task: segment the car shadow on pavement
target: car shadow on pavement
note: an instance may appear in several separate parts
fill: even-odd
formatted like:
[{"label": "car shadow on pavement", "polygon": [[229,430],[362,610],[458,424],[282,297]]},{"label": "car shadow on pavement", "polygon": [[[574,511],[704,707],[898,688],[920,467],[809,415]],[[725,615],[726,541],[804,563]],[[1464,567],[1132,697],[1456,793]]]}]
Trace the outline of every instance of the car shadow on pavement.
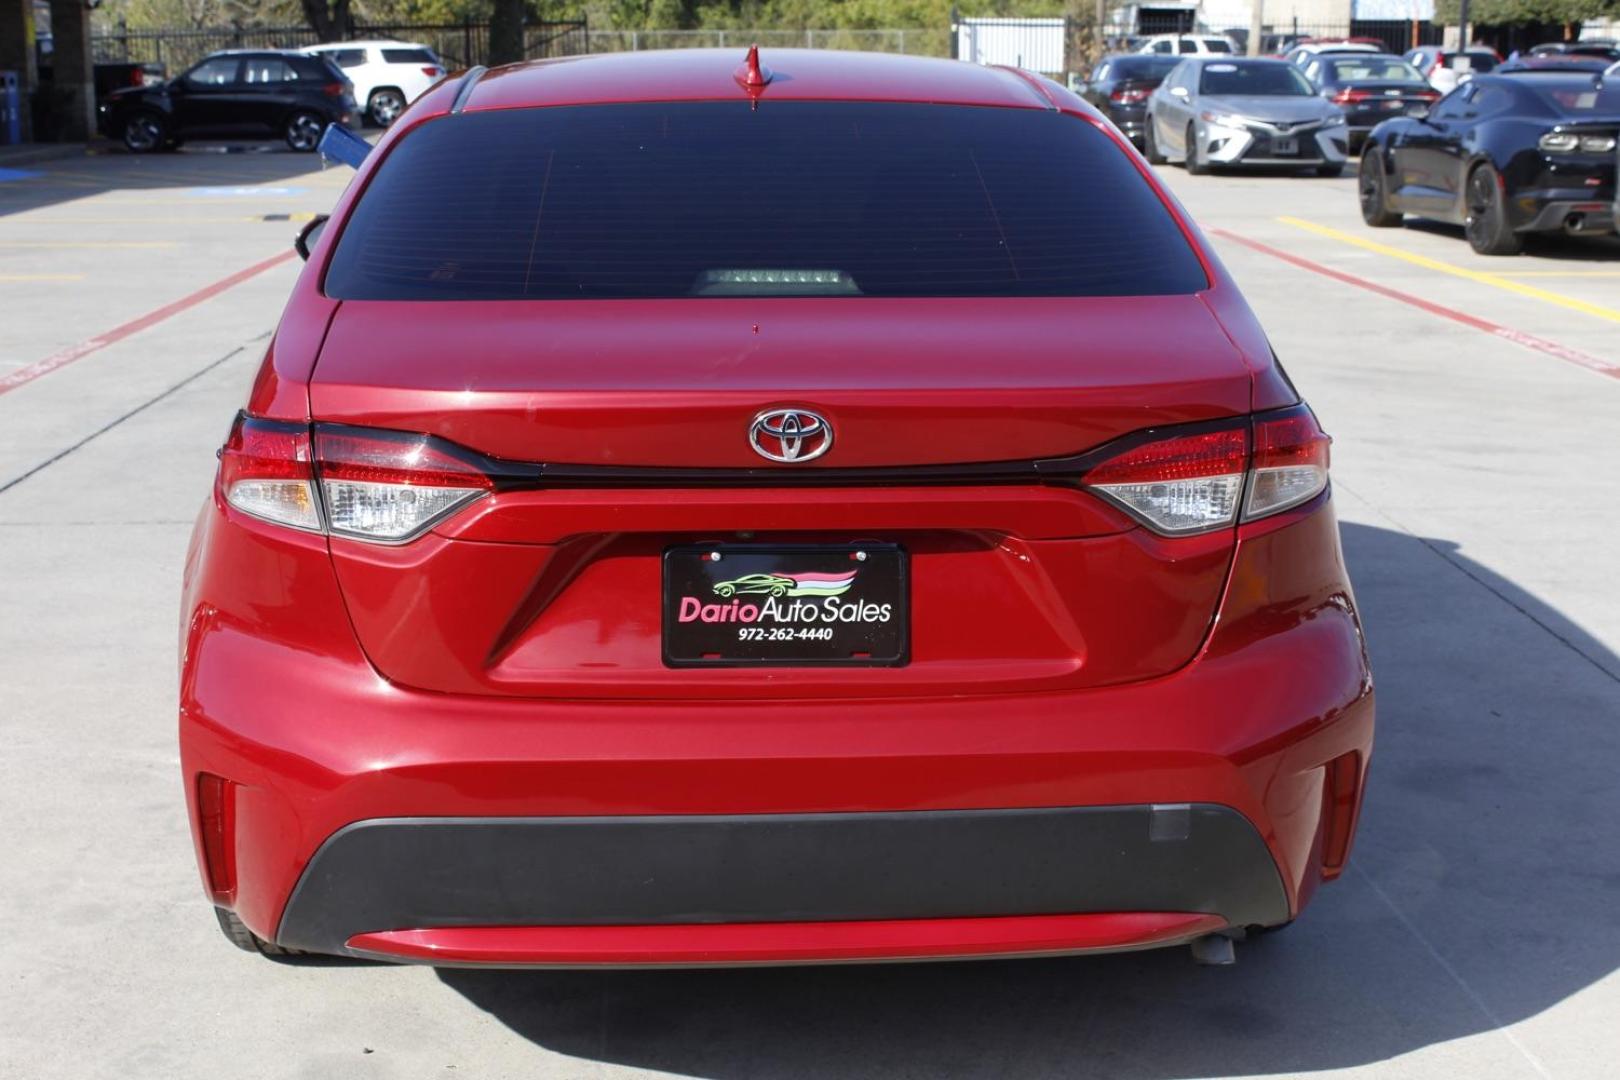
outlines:
[{"label": "car shadow on pavement", "polygon": [[322,167],[319,155],[293,152],[281,145],[252,143],[188,145],[177,152],[136,155],[110,144],[97,143],[89,153],[0,169],[0,217],[47,208],[114,192],[180,191],[197,197],[198,206],[205,206],[220,189],[282,187]]},{"label": "car shadow on pavement", "polygon": [[[1620,964],[1620,853],[1615,774],[1620,753],[1620,657],[1536,597],[1467,558],[1451,543],[1350,523],[1342,531],[1367,630],[1379,693],[1379,731],[1367,807],[1350,873],[1320,891],[1307,915],[1287,931],[1240,944],[1235,968],[1199,968],[1183,949],[1087,958],[935,964],[681,972],[521,972],[441,970],[444,983],[521,1035],[551,1050],[584,1059],[706,1077],[904,1075],[1015,1076],[1078,1074],[1154,1078],[1281,1073],[1364,1065],[1529,1019],[1612,974]],[[1559,1051],[1558,1036],[1578,1034],[1568,1020],[1558,1035],[1499,1039],[1504,1073],[1534,1071],[1536,1063],[1512,1059]]]},{"label": "car shadow on pavement", "polygon": [[[1525,254],[1552,260],[1610,262],[1620,261],[1620,237],[1595,233],[1572,236],[1557,232],[1526,234],[1524,248]],[[1408,216],[1403,223],[1404,230],[1448,238],[1467,244],[1463,226]],[[1501,272],[1508,273],[1523,269],[1534,269],[1533,264],[1520,267],[1513,257],[1493,259],[1493,264],[1499,263]]]}]

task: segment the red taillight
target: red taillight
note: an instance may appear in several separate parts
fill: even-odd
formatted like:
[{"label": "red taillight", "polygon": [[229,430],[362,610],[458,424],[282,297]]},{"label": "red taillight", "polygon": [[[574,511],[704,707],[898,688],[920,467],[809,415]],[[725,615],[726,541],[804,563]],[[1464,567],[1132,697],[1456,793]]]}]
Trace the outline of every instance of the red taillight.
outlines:
[{"label": "red taillight", "polygon": [[420,69],[424,75],[431,77],[438,77],[441,73],[441,68],[434,66],[425,66]]},{"label": "red taillight", "polygon": [[228,904],[234,899],[235,888],[234,843],[235,784],[211,773],[199,773],[197,781],[196,795],[198,822],[207,885],[215,903]]},{"label": "red taillight", "polygon": [[347,88],[346,84],[339,82],[327,83],[322,89],[326,96],[337,98],[342,97],[345,93]]},{"label": "red taillight", "polygon": [[1192,535],[1271,515],[1309,501],[1327,487],[1329,438],[1322,433],[1309,409],[1304,405],[1184,432],[1169,432],[1123,450],[1085,471],[1084,485],[1114,503],[1157,532],[1171,536]]},{"label": "red taillight", "polygon": [[240,415],[221,453],[217,487],[220,498],[234,508],[255,517],[304,530],[317,531],[322,527],[314,485],[311,444],[307,425],[259,419]]},{"label": "red taillight", "polygon": [[1242,518],[1246,521],[1268,516],[1309,501],[1326,488],[1328,478],[1330,438],[1322,432],[1309,408],[1299,406],[1279,413],[1257,415],[1254,424],[1254,445]]},{"label": "red taillight", "polygon": [[1359,102],[1368,99],[1371,95],[1368,91],[1360,89],[1350,89],[1346,88],[1336,93],[1330,99],[1333,103],[1341,105]]},{"label": "red taillight", "polygon": [[1161,438],[1130,448],[1087,471],[1085,484],[1165,535],[1188,535],[1231,524],[1235,518],[1248,455],[1247,423]]},{"label": "red taillight", "polygon": [[451,511],[495,488],[483,458],[429,435],[335,425],[308,425],[264,420],[243,415],[238,420],[221,454],[218,486],[222,499],[234,508],[255,517],[296,528],[389,543],[413,538]]},{"label": "red taillight", "polygon": [[1150,91],[1146,89],[1137,87],[1122,87],[1114,90],[1110,95],[1110,100],[1122,104],[1132,104],[1144,101],[1150,96]]},{"label": "red taillight", "polygon": [[473,454],[428,435],[319,424],[315,430],[315,451],[328,529],[332,534],[383,542],[400,542],[411,539],[460,506],[494,489],[494,482]]}]

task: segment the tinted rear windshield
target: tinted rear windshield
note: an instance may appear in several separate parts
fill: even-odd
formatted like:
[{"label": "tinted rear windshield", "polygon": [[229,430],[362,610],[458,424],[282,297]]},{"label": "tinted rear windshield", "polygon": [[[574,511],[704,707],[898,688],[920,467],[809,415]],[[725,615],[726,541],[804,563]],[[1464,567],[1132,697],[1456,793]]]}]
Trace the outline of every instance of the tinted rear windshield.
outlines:
[{"label": "tinted rear windshield", "polygon": [[932,296],[1096,296],[1188,293],[1207,287],[1205,273],[1186,239],[1125,152],[1084,120],[1046,110],[890,104],[766,102],[753,111],[747,101],[534,108],[457,115],[434,120],[403,138],[377,172],[345,227],[327,274],[326,292],[340,299],[562,299],[763,295]]},{"label": "tinted rear windshield", "polygon": [[431,50],[424,48],[383,48],[382,53],[385,63],[416,63],[438,65],[438,58]]},{"label": "tinted rear windshield", "polygon": [[1576,117],[1620,115],[1620,81],[1611,83],[1606,80],[1590,79],[1578,81],[1552,80],[1556,78],[1549,76],[1546,82],[1527,82],[1538,96],[1551,105],[1556,111]]},{"label": "tinted rear windshield", "polygon": [[1128,78],[1161,80],[1183,60],[1180,56],[1165,57],[1150,55],[1119,58],[1111,62],[1110,74],[1116,78]]}]

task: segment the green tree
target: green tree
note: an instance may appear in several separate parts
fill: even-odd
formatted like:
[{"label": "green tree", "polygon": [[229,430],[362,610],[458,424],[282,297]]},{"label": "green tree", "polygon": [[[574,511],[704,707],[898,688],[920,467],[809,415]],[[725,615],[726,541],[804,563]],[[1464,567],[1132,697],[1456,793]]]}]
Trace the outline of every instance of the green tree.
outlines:
[{"label": "green tree", "polygon": [[[1476,25],[1508,25],[1528,22],[1578,24],[1589,19],[1620,13],[1620,0],[1469,0],[1469,21]],[[1458,0],[1436,0],[1435,22],[1453,26],[1458,22],[1459,10]]]}]

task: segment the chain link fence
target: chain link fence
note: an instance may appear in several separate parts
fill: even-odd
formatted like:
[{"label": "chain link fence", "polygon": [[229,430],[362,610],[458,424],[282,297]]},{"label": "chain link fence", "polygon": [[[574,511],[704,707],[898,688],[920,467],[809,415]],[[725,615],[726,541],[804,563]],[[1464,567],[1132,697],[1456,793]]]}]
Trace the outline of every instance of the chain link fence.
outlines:
[{"label": "chain link fence", "polygon": [[[757,42],[762,48],[841,49],[968,59],[1021,64],[1055,76],[1084,71],[1103,53],[1135,51],[1149,34],[1219,32],[1231,37],[1239,53],[1247,50],[1248,26],[1193,30],[1189,11],[1186,24],[1096,25],[1079,19],[968,20],[951,27],[876,29],[803,29],[625,30],[592,28],[585,20],[532,23],[525,28],[525,52],[531,59],[589,53],[703,47],[740,49]],[[305,25],[279,27],[144,31],[119,29],[92,37],[95,60],[161,64],[174,76],[210,54],[225,49],[296,48],[318,43],[317,35]],[[1261,42],[1261,54],[1281,53],[1302,38],[1369,37],[1396,53],[1442,40],[1442,27],[1428,22],[1378,21],[1291,23],[1266,25]],[[354,26],[350,39],[393,39],[424,44],[434,49],[452,69],[488,62],[489,24],[468,20],[457,23],[403,23]],[[997,45],[982,56],[964,42],[962,26],[970,22],[996,25]]]},{"label": "chain link fence", "polygon": [[[92,51],[97,62],[159,63],[165,65],[170,76],[184,71],[211,53],[228,49],[275,49],[298,48],[319,43],[318,35],[306,26],[135,31],[121,28],[91,37]],[[488,61],[489,25],[470,20],[457,23],[415,23],[356,25],[348,36],[351,40],[377,39],[406,41],[430,46],[452,68],[463,68]],[[589,34],[585,20],[534,23],[525,27],[525,54],[531,58],[573,55],[589,51],[587,41]]]}]

